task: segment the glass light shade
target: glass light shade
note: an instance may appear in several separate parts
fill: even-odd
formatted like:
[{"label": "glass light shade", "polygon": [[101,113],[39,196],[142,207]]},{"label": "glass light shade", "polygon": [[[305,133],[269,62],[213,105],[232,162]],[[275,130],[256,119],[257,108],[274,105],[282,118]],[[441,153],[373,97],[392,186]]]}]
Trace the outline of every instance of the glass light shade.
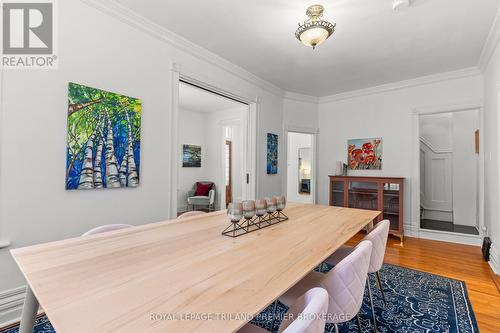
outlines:
[{"label": "glass light shade", "polygon": [[300,39],[303,44],[310,47],[315,47],[319,45],[325,41],[330,35],[329,31],[323,27],[319,26],[315,26],[317,27],[312,27],[304,31],[300,34]]}]

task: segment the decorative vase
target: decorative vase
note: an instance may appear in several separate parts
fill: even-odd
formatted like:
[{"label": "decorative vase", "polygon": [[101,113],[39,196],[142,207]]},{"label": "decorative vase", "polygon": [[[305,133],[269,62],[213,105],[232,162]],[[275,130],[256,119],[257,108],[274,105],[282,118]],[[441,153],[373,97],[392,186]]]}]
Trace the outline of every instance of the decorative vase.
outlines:
[{"label": "decorative vase", "polygon": [[257,216],[260,217],[264,216],[266,214],[267,210],[267,204],[266,200],[260,199],[255,201],[256,213]]},{"label": "decorative vase", "polygon": [[242,219],[243,215],[243,210],[242,203],[229,203],[227,210],[227,214],[230,219],[232,223],[236,223],[240,221]]}]

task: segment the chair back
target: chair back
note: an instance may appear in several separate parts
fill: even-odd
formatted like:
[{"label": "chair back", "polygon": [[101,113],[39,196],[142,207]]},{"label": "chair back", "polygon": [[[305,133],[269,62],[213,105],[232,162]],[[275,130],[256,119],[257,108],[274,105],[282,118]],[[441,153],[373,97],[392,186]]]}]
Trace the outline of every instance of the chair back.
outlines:
[{"label": "chair back", "polygon": [[377,223],[373,230],[368,233],[363,239],[371,241],[373,247],[370,260],[369,273],[373,273],[377,272],[382,268],[386,247],[390,225],[390,220],[384,220],[378,223]]},{"label": "chair back", "polygon": [[329,295],[328,309],[329,313],[337,316],[330,316],[326,322],[337,323],[346,321],[345,317],[338,314],[354,314],[358,313],[361,307],[363,299],[372,249],[372,243],[367,240],[363,240],[357,245],[353,251],[329,271],[321,281],[320,286],[326,289]]},{"label": "chair back", "polygon": [[105,232],[122,229],[133,227],[132,225],[122,224],[111,224],[109,225],[105,225],[94,228],[84,233],[82,236],[86,236]]},{"label": "chair back", "polygon": [[328,309],[328,293],[325,289],[316,287],[309,290],[294,303],[289,309],[285,318],[280,325],[278,333],[323,333],[325,329],[326,317]]},{"label": "chair back", "polygon": [[183,213],[176,218],[178,219],[182,219],[187,218],[193,216],[201,215],[206,213],[202,211],[190,211]]}]

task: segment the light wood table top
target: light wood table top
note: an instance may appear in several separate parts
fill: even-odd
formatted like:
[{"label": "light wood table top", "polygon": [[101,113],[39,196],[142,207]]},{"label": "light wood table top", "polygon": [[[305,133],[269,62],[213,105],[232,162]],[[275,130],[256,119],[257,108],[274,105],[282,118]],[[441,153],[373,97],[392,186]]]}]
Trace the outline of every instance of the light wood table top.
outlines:
[{"label": "light wood table top", "polygon": [[[54,327],[58,333],[119,332],[232,332],[244,325],[247,320],[244,315],[256,315],[313,269],[344,243],[378,216],[380,212],[317,205],[289,204],[285,211],[290,220],[234,239],[220,234],[229,221],[224,212],[216,212],[184,219],[157,223],[90,236],[70,239],[11,250],[12,254]],[[235,314],[232,318],[217,317],[217,314]]]}]

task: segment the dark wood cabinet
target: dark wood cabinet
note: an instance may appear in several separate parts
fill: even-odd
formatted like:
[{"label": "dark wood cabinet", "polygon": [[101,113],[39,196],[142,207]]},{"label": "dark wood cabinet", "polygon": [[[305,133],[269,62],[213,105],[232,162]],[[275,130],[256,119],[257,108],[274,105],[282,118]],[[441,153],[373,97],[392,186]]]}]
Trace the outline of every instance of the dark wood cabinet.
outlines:
[{"label": "dark wood cabinet", "polygon": [[386,219],[390,221],[390,233],[400,238],[402,244],[404,239],[403,234],[404,178],[398,177],[374,177],[352,176],[329,176],[330,185],[329,188],[329,204],[333,206],[355,208],[381,211],[382,213],[376,222]]}]

